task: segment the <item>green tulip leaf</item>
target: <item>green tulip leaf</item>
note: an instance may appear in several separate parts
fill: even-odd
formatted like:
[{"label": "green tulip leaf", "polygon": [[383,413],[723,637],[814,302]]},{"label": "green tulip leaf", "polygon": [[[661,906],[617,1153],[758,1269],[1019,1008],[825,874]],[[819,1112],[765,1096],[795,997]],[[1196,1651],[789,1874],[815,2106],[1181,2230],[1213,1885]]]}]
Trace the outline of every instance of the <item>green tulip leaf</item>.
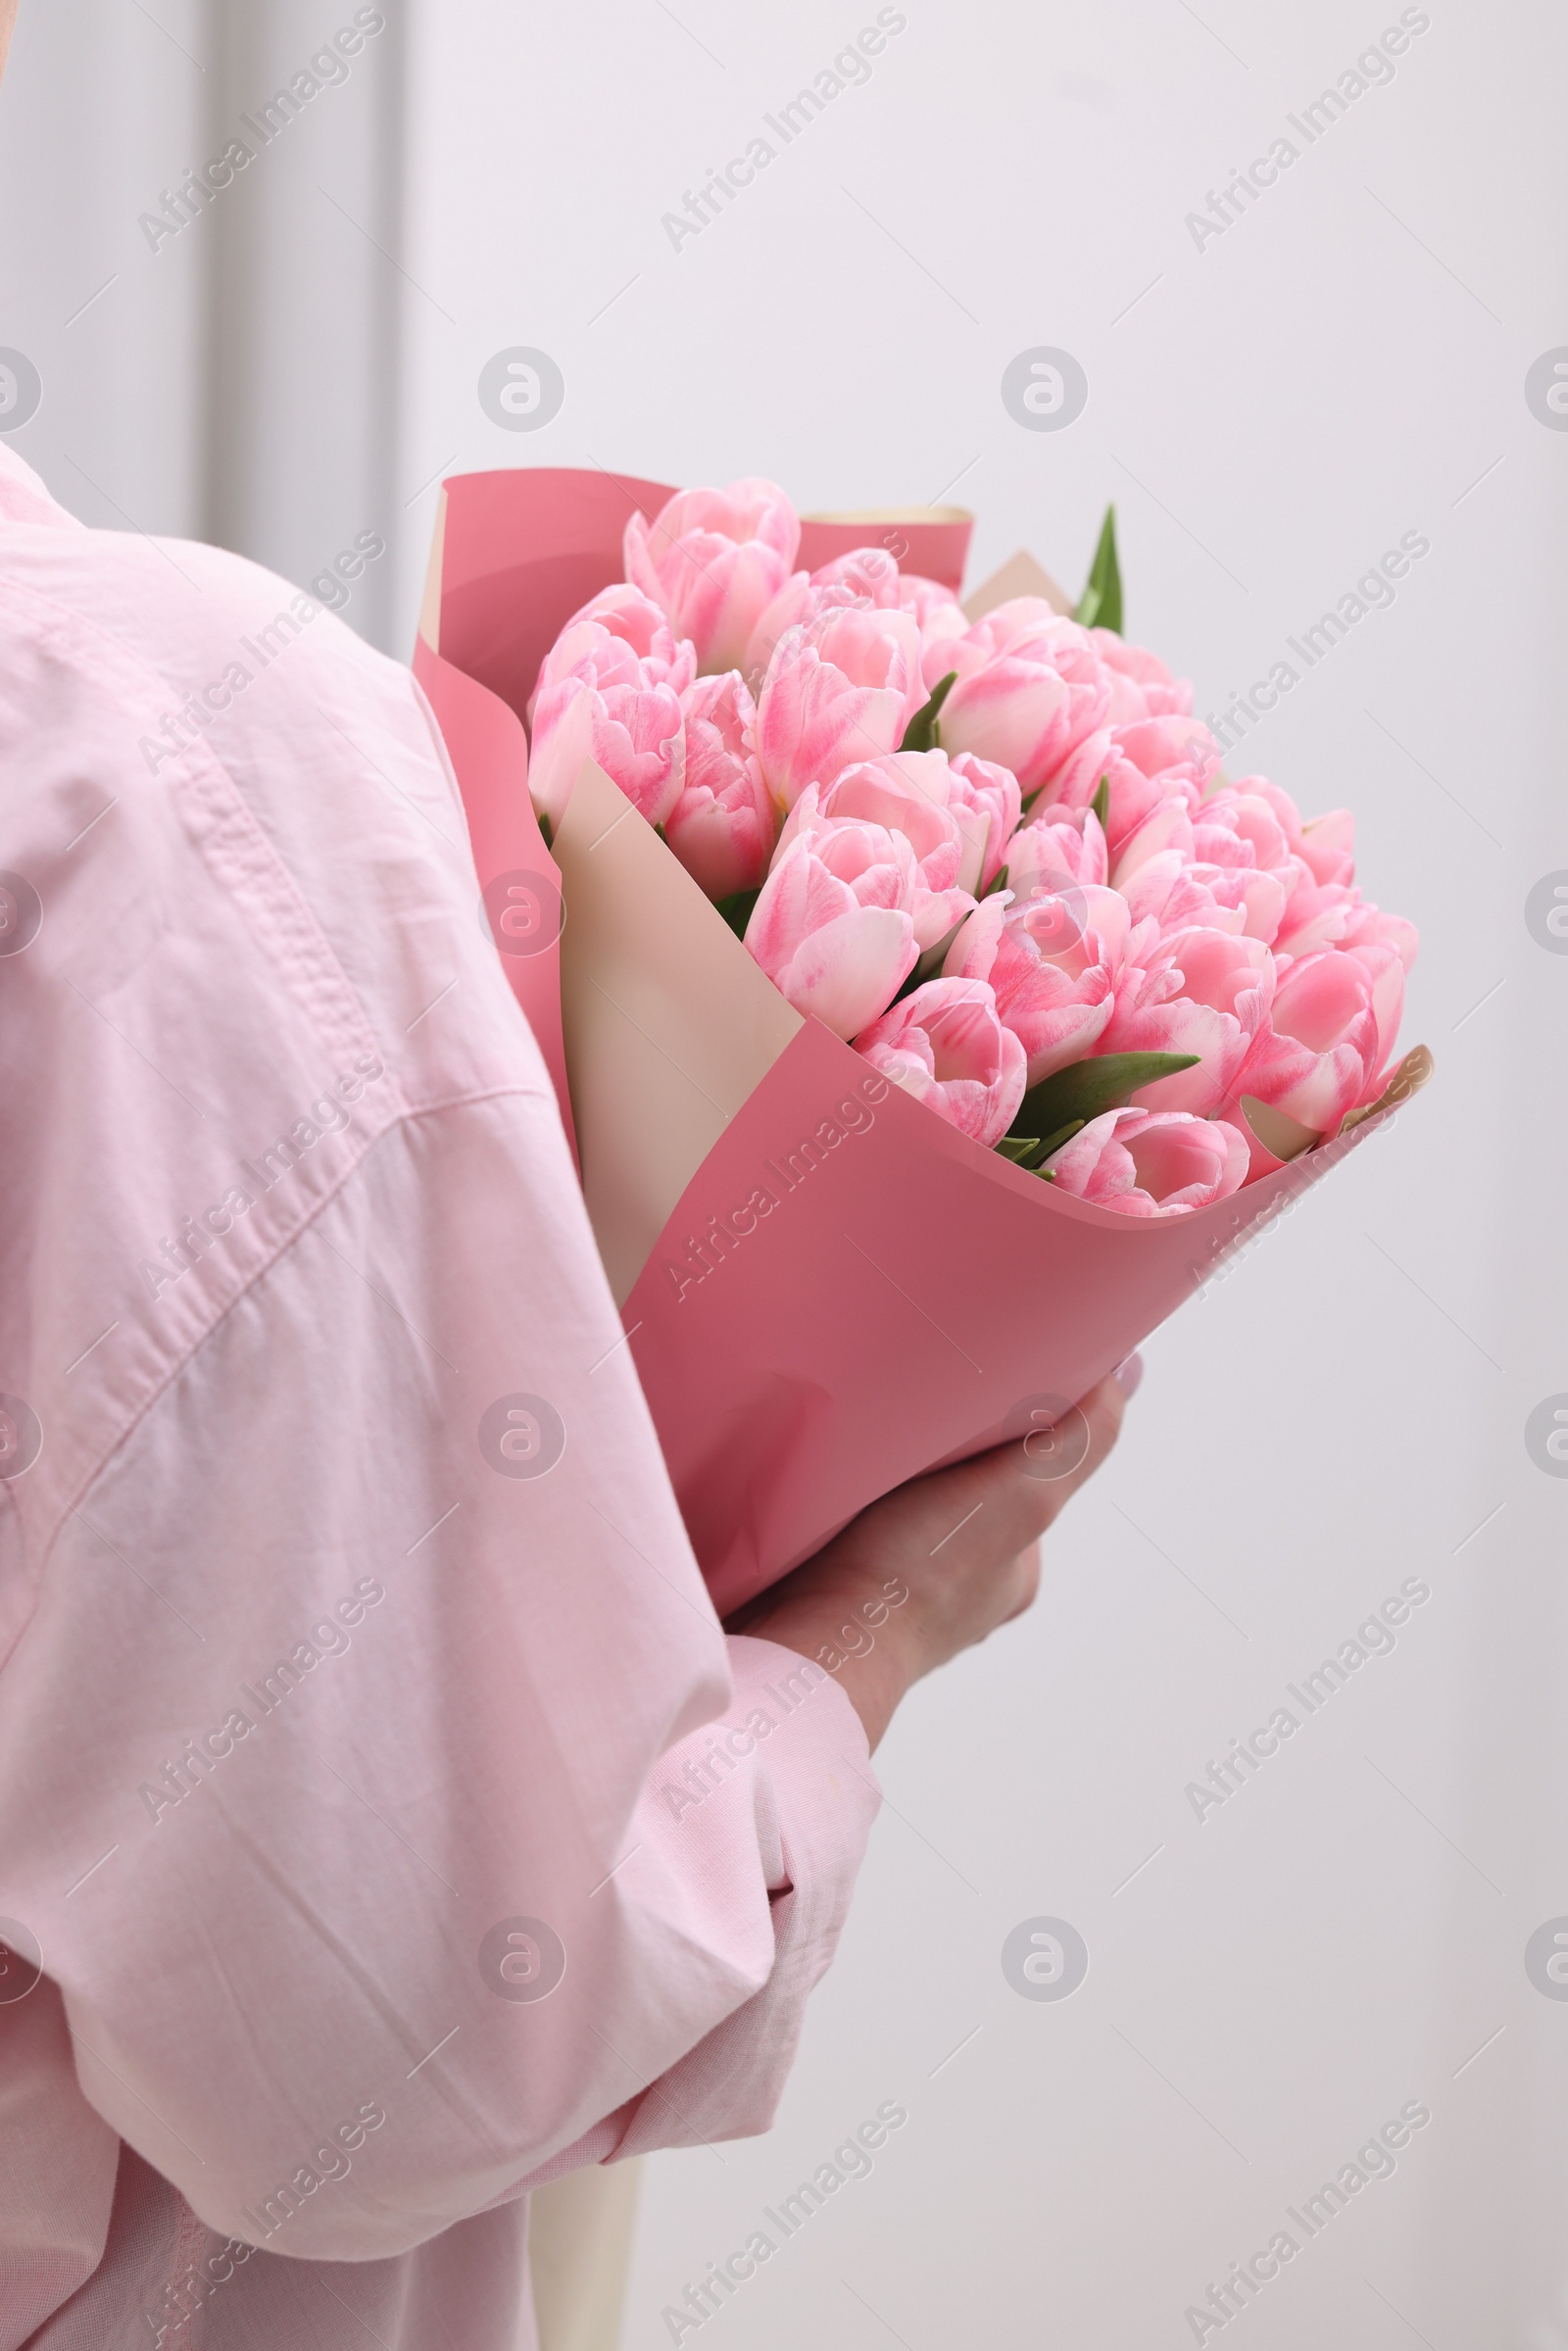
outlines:
[{"label": "green tulip leaf", "polygon": [[940,738],[937,720],[942,708],[957,677],[956,671],[949,673],[939,681],[928,699],[908,721],[899,748],[903,751],[925,752],[939,747]]},{"label": "green tulip leaf", "polygon": [[553,852],[553,830],[549,814],[543,811],[537,811],[537,821],[546,849]]},{"label": "green tulip leaf", "polygon": [[994,1148],[1023,1170],[1041,1173],[1050,1181],[1050,1173],[1043,1164],[1087,1123],[1081,1118],[1075,1118],[1044,1139],[1022,1137],[1011,1135],[1003,1138]]},{"label": "green tulip leaf", "polygon": [[1086,588],[1073,614],[1074,619],[1085,626],[1102,626],[1118,634],[1123,633],[1123,602],[1115,534],[1114,504],[1107,508]]},{"label": "green tulip leaf", "polygon": [[1134,1092],[1195,1064],[1200,1056],[1148,1052],[1089,1057],[1058,1070],[1026,1093],[1010,1129],[1013,1134],[1034,1134],[1054,1139],[1053,1149],[1065,1139],[1060,1130],[1076,1121],[1086,1123],[1109,1110],[1124,1106]]},{"label": "green tulip leaf", "polygon": [[983,898],[999,892],[1006,887],[1008,870],[1008,865],[1004,862],[999,869],[997,874],[981,893]]},{"label": "green tulip leaf", "polygon": [[743,939],[752,912],[760,894],[760,887],[740,891],[714,902],[716,908],[738,937]]},{"label": "green tulip leaf", "polygon": [[1102,830],[1106,828],[1108,821],[1109,796],[1108,776],[1102,776],[1098,785],[1091,804],[1094,812]]},{"label": "green tulip leaf", "polygon": [[1075,1118],[1045,1139],[1040,1147],[1040,1163],[1047,1161],[1088,1123],[1083,1118]]}]

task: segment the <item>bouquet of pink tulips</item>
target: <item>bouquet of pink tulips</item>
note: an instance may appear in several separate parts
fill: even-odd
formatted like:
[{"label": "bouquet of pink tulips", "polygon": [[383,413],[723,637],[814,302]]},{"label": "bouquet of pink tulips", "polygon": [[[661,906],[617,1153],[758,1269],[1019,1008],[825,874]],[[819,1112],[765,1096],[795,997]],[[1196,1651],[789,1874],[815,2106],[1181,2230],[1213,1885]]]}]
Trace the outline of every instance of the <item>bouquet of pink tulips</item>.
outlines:
[{"label": "bouquet of pink tulips", "polygon": [[1422,1048],[1389,1073],[1414,930],[1358,897],[1347,812],[1303,822],[1288,794],[1260,776],[1226,782],[1188,687],[1125,638],[1111,516],[1076,612],[1028,556],[959,605],[969,518],[951,510],[890,517],[799,517],[768,481],[683,493],[600,473],[522,468],[448,481],[416,660],[462,786],[491,934],[551,1069],[599,1247],[695,1548],[721,1610],[734,1607],[818,1547],[866,1503],[910,1476],[1022,1436],[1028,1475],[1059,1477],[1077,1457],[1076,1398],[1385,1118],[1427,1073]]},{"label": "bouquet of pink tulips", "polygon": [[795,567],[802,526],[781,489],[750,478],[721,491],[688,490],[625,525],[623,582],[608,585],[574,613],[544,660],[530,709],[534,806],[559,826],[585,758],[595,760],[728,918],[780,993],[945,1120],[1078,1197],[1132,1215],[1176,1215],[1212,1203],[1327,1136],[1384,1090],[1416,936],[1411,924],[1363,901],[1354,885],[1350,812],[1303,821],[1288,793],[1262,776],[1218,781],[1219,750],[1192,710],[1192,688],[1123,636],[1112,515],[1076,617],[1035,595],[1012,597],[971,621],[947,586],[902,569],[885,545],[857,549],[809,572]]}]

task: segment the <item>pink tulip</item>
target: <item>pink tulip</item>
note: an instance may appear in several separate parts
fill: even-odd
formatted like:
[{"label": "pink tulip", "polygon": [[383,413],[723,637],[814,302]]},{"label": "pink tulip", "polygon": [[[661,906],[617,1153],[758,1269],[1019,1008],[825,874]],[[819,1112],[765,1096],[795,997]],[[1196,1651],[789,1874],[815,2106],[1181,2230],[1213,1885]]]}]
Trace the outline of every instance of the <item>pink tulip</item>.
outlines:
[{"label": "pink tulip", "polygon": [[1191,769],[1199,784],[1200,798],[1205,792],[1220,762],[1220,750],[1204,722],[1193,717],[1171,716],[1151,718],[1112,729],[1118,752],[1149,778],[1173,770]]},{"label": "pink tulip", "polygon": [[791,628],[807,625],[832,612],[850,607],[904,612],[913,619],[922,652],[922,686],[916,705],[955,663],[932,670],[924,661],[924,647],[933,640],[944,644],[968,630],[969,621],[948,588],[921,575],[902,573],[889,551],[867,546],[831,561],[813,573],[798,572],[787,580],[758,619],[747,647],[744,664],[748,677],[760,679],[780,642]]},{"label": "pink tulip", "polygon": [[1188,862],[1172,849],[1147,859],[1121,887],[1135,921],[1152,920],[1163,937],[1194,928],[1243,933],[1277,950],[1277,937],[1285,896],[1284,884],[1273,874]]},{"label": "pink tulip", "polygon": [[997,606],[967,629],[968,666],[979,666],[994,654],[1023,639],[1041,638],[1070,646],[1078,653],[1093,654],[1089,632],[1054,610],[1045,598],[1025,594]]},{"label": "pink tulip", "polygon": [[919,626],[918,606],[906,593],[894,557],[883,547],[863,547],[838,558],[811,573],[797,571],[784,583],[757,620],[746,648],[745,664],[748,676],[760,681],[781,640],[794,628],[806,626],[833,612],[851,608],[908,611]]},{"label": "pink tulip", "polygon": [[1152,1051],[1195,1054],[1197,1064],[1140,1090],[1135,1102],[1142,1107],[1207,1113],[1225,1100],[1269,1013],[1276,983],[1273,956],[1261,942],[1240,934],[1195,927],[1163,940],[1142,969],[1130,963],[1119,985],[1115,1011],[1105,1031],[1104,1052],[1113,1053]]},{"label": "pink tulip", "polygon": [[[1195,927],[1235,932],[1250,930],[1245,906],[1229,904],[1231,878],[1221,868],[1188,863],[1176,848],[1149,857],[1120,887],[1135,923],[1152,921],[1163,938]],[[1284,894],[1272,878],[1250,875],[1251,885],[1271,884],[1280,904]]]},{"label": "pink tulip", "polygon": [[1150,718],[1190,715],[1193,705],[1193,688],[1188,681],[1175,679],[1165,665],[1151,653],[1105,628],[1096,627],[1089,631],[1095,654],[1110,674],[1111,694],[1108,722],[1117,727]]},{"label": "pink tulip", "polygon": [[1107,880],[1107,857],[1104,833],[1091,808],[1065,810],[1054,804],[1046,816],[1025,822],[1013,832],[1004,848],[1007,887],[1020,905],[1027,903],[1037,889],[1054,895],[1073,886],[1103,886]]},{"label": "pink tulip", "polygon": [[1048,1168],[1058,1188],[1094,1204],[1140,1216],[1180,1214],[1203,1207],[1236,1192],[1248,1178],[1250,1155],[1246,1138],[1229,1122],[1125,1106],[1094,1118],[1051,1158]]},{"label": "pink tulip", "polygon": [[[1166,930],[1194,924],[1244,931],[1266,944],[1274,943],[1284,915],[1288,891],[1304,868],[1290,855],[1281,829],[1266,802],[1226,789],[1197,803],[1184,782],[1178,782],[1154,806],[1137,831],[1119,845],[1114,867],[1115,883],[1141,912],[1155,912]],[[1169,896],[1173,876],[1179,874],[1180,886]]]},{"label": "pink tulip", "polygon": [[[951,754],[968,752],[1010,768],[1024,794],[1042,790],[1046,802],[1057,796],[1072,754],[1103,724],[1111,695],[1107,675],[1094,656],[1086,631],[1053,614],[1048,622],[1018,612],[1016,606],[1038,606],[1040,599],[1025,599],[1002,606],[971,628],[957,646],[959,673],[941,713],[942,741]],[[1093,780],[1080,798],[1093,797]]]},{"label": "pink tulip", "polygon": [[1369,938],[1364,944],[1347,945],[1341,951],[1361,964],[1371,984],[1371,1004],[1377,1027],[1377,1041],[1362,1099],[1372,1099],[1381,1088],[1380,1073],[1393,1052],[1403,1009],[1405,968],[1397,945]]},{"label": "pink tulip", "polygon": [[682,698],[686,749],[685,789],[665,823],[665,837],[672,851],[710,898],[715,901],[762,884],[773,850],[776,815],[750,743],[756,709],[738,671],[697,681]]},{"label": "pink tulip", "polygon": [[742,663],[757,619],[788,578],[800,539],[800,522],[782,489],[761,477],[746,477],[723,490],[698,489],[675,494],[650,525],[639,512],[627,525],[623,544],[627,579],[667,612],[677,636],[693,641],[702,673],[721,673]]},{"label": "pink tulip", "polygon": [[811,575],[801,569],[788,578],[759,615],[748,638],[740,665],[753,693],[759,695],[780,644],[794,631],[804,628],[829,609],[839,609],[856,601],[851,590],[820,597],[812,588]]},{"label": "pink tulip", "polygon": [[1093,1053],[1115,1009],[1115,980],[1129,933],[1125,908],[1113,891],[1076,888],[1060,897],[1039,894],[1020,906],[1004,891],[985,900],[958,933],[943,965],[944,976],[989,982],[1001,1020],[1018,1038],[1026,1056],[1027,1083],[1032,1087],[1056,1070]]},{"label": "pink tulip", "polygon": [[541,667],[536,694],[545,684],[570,671],[585,653],[594,654],[601,641],[591,634],[579,636],[577,631],[595,626],[628,646],[640,663],[640,683],[668,683],[677,694],[683,693],[697,675],[697,653],[690,641],[675,634],[663,610],[634,586],[617,582],[602,590],[571,616]]},{"label": "pink tulip", "polygon": [[912,603],[906,604],[903,593],[903,580],[896,558],[888,549],[868,544],[830,561],[809,575],[811,588],[819,592],[831,590],[846,591],[852,600],[880,609],[914,609]]},{"label": "pink tulip", "polygon": [[683,666],[677,660],[672,671],[662,649],[642,660],[629,641],[597,619],[570,624],[542,665],[533,705],[529,785],[536,808],[559,825],[584,760],[593,759],[651,823],[667,817],[681,794],[684,777],[684,740],[679,693],[667,679]]},{"label": "pink tulip", "polygon": [[1272,947],[1276,943],[1285,906],[1287,883],[1278,873],[1210,866],[1194,869],[1201,873],[1215,904],[1214,927],[1223,927],[1218,910],[1227,908],[1247,935]]},{"label": "pink tulip", "polygon": [[1413,963],[1419,943],[1416,927],[1400,916],[1387,913],[1363,901],[1353,884],[1316,884],[1299,858],[1294,859],[1295,879],[1275,944],[1277,955],[1299,956],[1331,945],[1350,951],[1371,944],[1392,946],[1406,974]]},{"label": "pink tulip", "polygon": [[1055,782],[1032,805],[1035,817],[1061,813],[1092,805],[1102,781],[1106,790],[1105,835],[1113,855],[1117,855],[1162,801],[1177,795],[1194,808],[1202,797],[1201,768],[1183,759],[1149,773],[1128,756],[1120,738],[1123,730],[1102,727],[1086,738],[1071,757],[1059,787]]},{"label": "pink tulip", "polygon": [[1247,934],[1272,945],[1277,941],[1288,899],[1299,867],[1270,801],[1244,786],[1211,792],[1194,813],[1194,855],[1199,861],[1221,871],[1209,878],[1217,902],[1240,911]]},{"label": "pink tulip", "polygon": [[1360,901],[1357,895],[1343,941],[1347,949],[1353,950],[1372,944],[1388,945],[1394,947],[1407,975],[1413,964],[1419,946],[1419,935],[1414,925],[1406,919]]},{"label": "pink tulip", "polygon": [[[754,691],[760,693],[779,646],[795,632],[839,612],[856,609],[898,610],[896,597],[879,598],[865,591],[866,583],[851,578],[834,578],[799,571],[793,574],[761,612],[749,637],[743,666]],[[831,572],[852,559],[840,559],[840,564],[824,567]]]},{"label": "pink tulip", "polygon": [[1342,944],[1358,910],[1358,895],[1353,885],[1316,882],[1303,860],[1293,856],[1286,883],[1287,895],[1273,943],[1278,957],[1293,959]]},{"label": "pink tulip", "polygon": [[916,620],[920,632],[922,678],[928,693],[943,679],[973,660],[972,653],[959,658],[954,648],[967,636],[971,623],[951,590],[938,582],[907,573],[900,575],[900,603]]},{"label": "pink tulip", "polygon": [[1264,799],[1277,816],[1291,853],[1303,859],[1316,883],[1348,885],[1353,879],[1354,817],[1349,809],[1336,809],[1319,818],[1303,822],[1290,794],[1261,776],[1244,778],[1238,789]]},{"label": "pink tulip", "polygon": [[1365,1098],[1379,1067],[1380,1046],[1374,976],[1359,956],[1326,950],[1299,958],[1280,977],[1269,1015],[1226,1092],[1226,1110],[1233,1113],[1246,1096],[1259,1100],[1319,1137],[1337,1133],[1346,1113]]},{"label": "pink tulip", "polygon": [[[850,818],[876,825],[906,838],[915,856],[917,877],[913,910],[915,939],[922,954],[938,946],[974,907],[974,895],[961,878],[970,847],[954,812],[947,807],[948,763],[942,752],[895,754],[847,767],[826,790],[809,784],[786,820],[775,856],[781,856],[798,836],[813,835],[825,825]],[[981,827],[969,863],[977,870],[985,835]]]},{"label": "pink tulip", "polygon": [[977,826],[983,822],[984,836],[977,875],[970,880],[971,865],[960,878],[969,889],[989,891],[1008,857],[1008,846],[1019,824],[1021,791],[1010,769],[962,752],[949,759],[949,806],[957,817],[961,810]]},{"label": "pink tulip", "polygon": [[1194,862],[1193,824],[1193,802],[1179,790],[1161,794],[1136,830],[1118,843],[1111,864],[1111,885],[1124,890],[1146,862],[1175,852],[1184,866]]},{"label": "pink tulip", "polygon": [[1288,836],[1270,800],[1250,787],[1254,778],[1237,786],[1223,786],[1207,793],[1193,814],[1195,853],[1200,859],[1224,864],[1284,872],[1293,855]]},{"label": "pink tulip", "polygon": [[942,583],[917,574],[901,572],[899,576],[899,604],[913,615],[920,630],[922,646],[939,644],[953,634],[966,631],[970,623],[951,589]]},{"label": "pink tulip", "polygon": [[940,978],[921,985],[855,1038],[856,1049],[872,1065],[982,1146],[990,1148],[1007,1131],[1025,1090],[1025,1058],[1021,1043],[1000,1022],[991,989],[982,982]]},{"label": "pink tulip", "polygon": [[756,747],[761,768],[778,807],[788,810],[808,783],[831,784],[846,766],[895,752],[911,711],[923,698],[917,630],[911,616],[899,611],[848,606],[831,611],[782,638],[771,659],[758,704]]},{"label": "pink tulip", "polygon": [[945,607],[933,599],[918,616],[921,636],[923,679],[929,693],[947,675],[982,667],[990,649],[973,639],[973,626],[957,602],[950,599]]},{"label": "pink tulip", "polygon": [[918,876],[913,851],[906,837],[875,825],[847,821],[817,825],[794,839],[768,874],[747,927],[744,944],[797,1010],[815,1016],[846,1042],[883,1012],[913,966],[918,954],[913,917]]}]

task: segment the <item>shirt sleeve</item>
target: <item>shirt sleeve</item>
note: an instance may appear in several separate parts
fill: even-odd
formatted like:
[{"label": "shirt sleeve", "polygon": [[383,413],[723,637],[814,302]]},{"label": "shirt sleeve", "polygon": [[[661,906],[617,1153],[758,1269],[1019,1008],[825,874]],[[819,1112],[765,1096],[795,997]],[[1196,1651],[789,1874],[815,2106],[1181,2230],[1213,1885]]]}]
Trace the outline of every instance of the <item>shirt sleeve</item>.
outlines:
[{"label": "shirt sleeve", "polygon": [[[859,1721],[832,1680],[768,1641],[724,1639],[695,1565],[592,1241],[548,1079],[485,937],[455,794],[408,679],[321,613],[287,643],[288,675],[237,685],[210,725],[165,726],[288,591],[231,560],[182,548],[203,599],[163,632],[76,551],[1,589],[0,748],[18,813],[12,858],[42,918],[0,965],[0,1067],[20,1143],[0,1176],[0,1911],[32,1936],[63,1998],[76,2094],[175,2185],[210,2228],[305,2259],[387,2257],[571,2164],[765,2128],[841,1925],[877,1800]],[[151,555],[116,554],[148,591]]]}]

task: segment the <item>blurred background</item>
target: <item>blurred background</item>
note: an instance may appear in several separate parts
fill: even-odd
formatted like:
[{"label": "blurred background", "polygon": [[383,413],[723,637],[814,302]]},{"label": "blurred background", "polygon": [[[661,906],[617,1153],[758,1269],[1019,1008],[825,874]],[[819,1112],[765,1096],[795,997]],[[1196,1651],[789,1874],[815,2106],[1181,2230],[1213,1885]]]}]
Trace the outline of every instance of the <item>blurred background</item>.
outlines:
[{"label": "blurred background", "polygon": [[[591,465],[689,484],[766,472],[807,509],[959,501],[978,514],[971,585],[1023,545],[1076,591],[1106,501],[1117,502],[1130,631],[1194,679],[1205,713],[1288,660],[1300,675],[1227,765],[1271,773],[1309,810],[1354,806],[1362,887],[1423,930],[1404,1035],[1438,1056],[1430,1091],[1155,1337],[1120,1451],[1050,1541],[1042,1602],[1027,1620],[914,1693],[877,1760],[888,1799],[840,1959],[819,1991],[778,2129],[765,2140],[659,2158],[648,2168],[624,2345],[650,2351],[677,2332],[662,2313],[888,2101],[908,2121],[702,2328],[735,2347],[1022,2344],[1136,2351],[1243,2334],[1269,2351],[1559,2351],[1568,2344],[1568,1483],[1564,1170],[1568,836],[1561,744],[1568,462],[1568,24],[1557,7],[1102,0],[1095,7],[800,0],[787,12],[628,0],[580,11],[486,0],[25,0],[0,114],[0,432],[93,525],[213,538],[309,584],[367,533],[386,547],[344,586],[347,621],[407,659],[440,478],[474,467]],[[1288,648],[1407,533],[1431,550],[1310,668]],[[1223,1804],[1192,1790],[1280,1706],[1300,1726]],[[1088,397],[1070,417],[1004,397],[1045,350],[1077,362]],[[1088,1967],[1034,1985],[1018,1959],[1040,1921],[1066,1922]],[[759,138],[775,152],[700,228],[692,197]],[[1226,2279],[1284,2230],[1298,2250],[1249,2300]],[[514,411],[480,389],[522,352],[546,394]],[[206,202],[181,186],[237,140],[251,155]],[[1389,1647],[1356,1631],[1401,1592],[1410,1605]],[[1391,2171],[1356,2152],[1419,2109]],[[1347,1675],[1310,1712],[1298,1693],[1328,1657]],[[340,72],[320,55],[343,26],[365,35]]]}]

